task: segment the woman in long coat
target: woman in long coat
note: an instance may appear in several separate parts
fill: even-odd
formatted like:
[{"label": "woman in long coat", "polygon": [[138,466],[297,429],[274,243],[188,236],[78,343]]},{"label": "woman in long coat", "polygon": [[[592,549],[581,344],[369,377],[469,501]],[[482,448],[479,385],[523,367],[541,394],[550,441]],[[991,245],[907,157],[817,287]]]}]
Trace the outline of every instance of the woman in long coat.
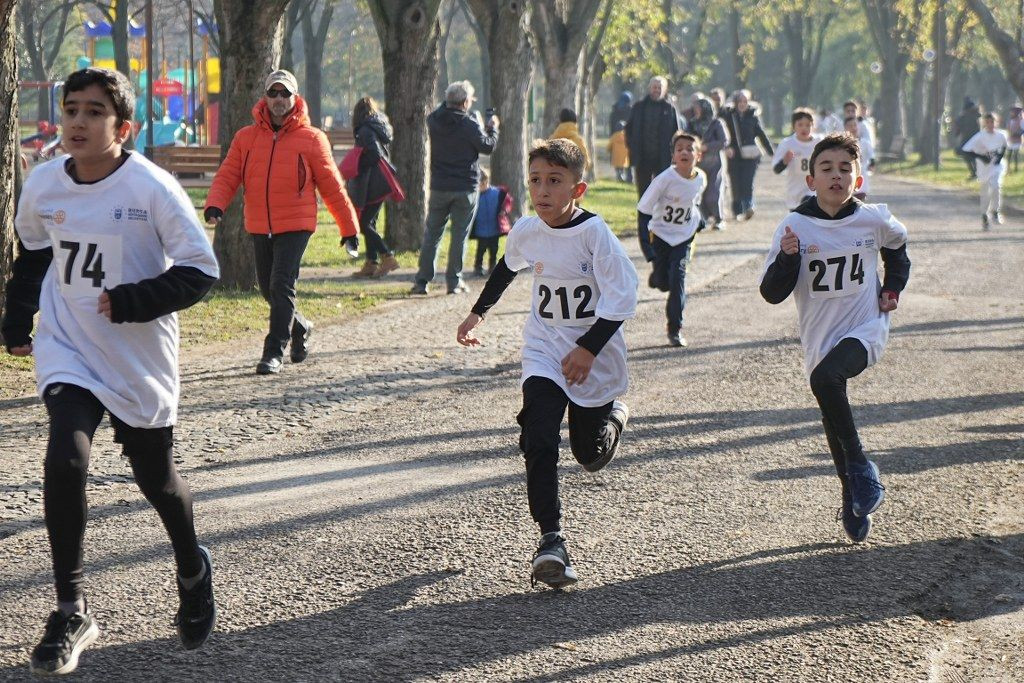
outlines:
[{"label": "woman in long coat", "polygon": [[698,165],[705,173],[707,181],[700,208],[703,216],[709,227],[720,230],[725,228],[722,207],[723,180],[722,171],[725,160],[724,149],[729,145],[729,137],[723,121],[717,117],[712,101],[702,96],[695,99],[689,118],[687,130],[702,139],[702,158]]}]

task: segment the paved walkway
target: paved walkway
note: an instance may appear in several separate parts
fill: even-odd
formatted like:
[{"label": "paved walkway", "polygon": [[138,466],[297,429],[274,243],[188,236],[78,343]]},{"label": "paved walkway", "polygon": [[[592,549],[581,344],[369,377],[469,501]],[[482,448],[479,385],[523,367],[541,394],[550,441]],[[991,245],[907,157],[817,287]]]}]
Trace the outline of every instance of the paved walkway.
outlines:
[{"label": "paved walkway", "polygon": [[[562,482],[568,537],[581,582],[567,593],[529,588],[528,563],[537,536],[528,514],[513,417],[519,408],[517,348],[529,288],[517,281],[481,330],[483,349],[458,348],[453,335],[473,300],[459,296],[393,302],[347,325],[318,330],[318,346],[307,362],[270,379],[252,374],[259,339],[190,354],[183,360],[183,396],[177,453],[195,494],[199,535],[212,549],[221,622],[206,648],[183,653],[170,624],[176,605],[171,556],[156,516],[138,493],[105,427],[97,441],[89,490],[91,514],[86,553],[89,600],[104,633],[79,666],[82,680],[706,680],[1022,680],[1020,637],[1024,599],[1024,278],[1024,233],[1020,221],[983,235],[974,225],[974,199],[879,177],[874,184],[911,231],[913,272],[885,359],[850,385],[863,440],[878,460],[889,494],[868,545],[846,544],[834,516],[839,497],[816,409],[803,377],[793,305],[767,306],[755,292],[764,251],[781,211],[777,178],[762,172],[759,217],[722,233],[702,234],[690,282],[685,351],[664,346],[663,297],[644,287],[638,317],[626,325],[631,355],[633,417],[617,462],[597,476],[585,474],[564,451]],[[39,483],[46,420],[37,401],[0,402],[0,614],[0,680],[19,680],[53,597]]]}]

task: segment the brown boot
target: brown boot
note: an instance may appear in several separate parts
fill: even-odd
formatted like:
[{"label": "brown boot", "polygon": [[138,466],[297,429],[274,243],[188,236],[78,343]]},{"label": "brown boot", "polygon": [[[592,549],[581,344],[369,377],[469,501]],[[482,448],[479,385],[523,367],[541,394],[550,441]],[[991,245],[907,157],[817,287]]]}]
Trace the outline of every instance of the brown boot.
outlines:
[{"label": "brown boot", "polygon": [[367,260],[360,269],[352,273],[352,278],[365,278],[374,276],[379,267],[376,261]]},{"label": "brown boot", "polygon": [[376,269],[372,276],[375,278],[381,278],[391,272],[399,268],[399,264],[396,258],[392,254],[388,254],[383,257],[380,265]]}]

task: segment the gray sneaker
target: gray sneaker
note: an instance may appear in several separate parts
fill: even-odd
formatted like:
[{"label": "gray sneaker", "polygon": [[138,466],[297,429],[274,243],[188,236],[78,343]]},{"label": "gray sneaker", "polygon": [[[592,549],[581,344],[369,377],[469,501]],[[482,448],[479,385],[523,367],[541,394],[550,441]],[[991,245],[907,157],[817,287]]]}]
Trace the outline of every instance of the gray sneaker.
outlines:
[{"label": "gray sneaker", "polygon": [[597,472],[604,468],[615,457],[619,445],[621,441],[621,435],[630,417],[630,411],[627,405],[623,401],[615,400],[609,416],[609,421],[616,425],[619,433],[613,445],[600,457],[590,462],[580,463],[586,471],[592,473]]},{"label": "gray sneaker", "polygon": [[97,640],[100,631],[89,612],[77,612],[69,616],[56,609],[49,616],[42,639],[31,652],[30,669],[32,673],[42,675],[61,675],[73,672],[77,667],[80,654]]},{"label": "gray sneaker", "polygon": [[565,546],[565,541],[560,532],[550,532],[543,535],[539,546],[532,559],[531,586],[541,582],[555,589],[561,589],[575,584],[578,579]]}]

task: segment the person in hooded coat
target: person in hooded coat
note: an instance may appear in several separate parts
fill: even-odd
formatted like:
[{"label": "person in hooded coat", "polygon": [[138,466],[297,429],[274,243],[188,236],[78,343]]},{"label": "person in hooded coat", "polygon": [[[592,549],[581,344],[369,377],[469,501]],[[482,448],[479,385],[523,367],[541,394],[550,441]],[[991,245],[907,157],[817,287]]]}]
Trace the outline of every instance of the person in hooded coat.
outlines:
[{"label": "person in hooded coat", "polygon": [[712,101],[700,94],[695,99],[688,121],[687,130],[701,138],[703,154],[698,166],[707,176],[707,185],[702,198],[700,210],[708,225],[718,230],[725,229],[722,205],[723,176],[722,171],[725,162],[724,149],[729,145],[729,137],[723,121],[718,117]]},{"label": "person in hooded coat", "polygon": [[371,97],[363,97],[355,105],[352,112],[355,146],[363,150],[359,158],[359,174],[347,182],[348,195],[359,212],[360,230],[364,237],[366,246],[366,261],[361,269],[353,273],[353,277],[372,277],[379,278],[398,268],[398,262],[389,246],[376,228],[376,222],[383,202],[392,192],[392,187],[380,166],[381,160],[388,161],[393,132],[389,121]]}]

